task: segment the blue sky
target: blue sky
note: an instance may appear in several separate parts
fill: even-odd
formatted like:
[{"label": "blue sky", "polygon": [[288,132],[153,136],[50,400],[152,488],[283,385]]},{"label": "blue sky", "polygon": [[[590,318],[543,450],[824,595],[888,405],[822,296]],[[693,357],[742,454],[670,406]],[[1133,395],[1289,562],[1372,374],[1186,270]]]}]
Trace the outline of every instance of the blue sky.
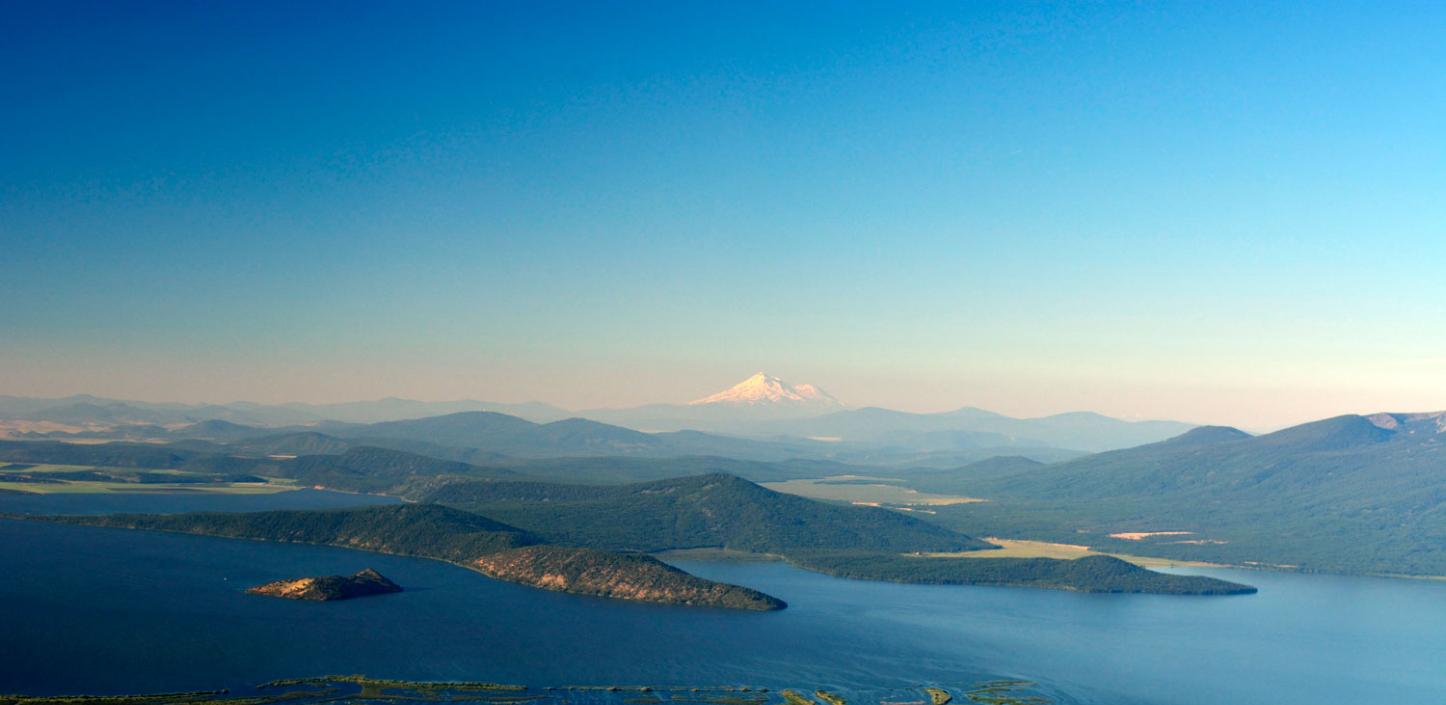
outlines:
[{"label": "blue sky", "polygon": [[1343,412],[1446,407],[1446,10],[1441,4],[1099,3],[780,4],[702,3],[52,3],[0,5],[0,393],[55,395],[82,392],[153,399],[341,400],[373,397],[539,399],[579,408],[689,399],[761,370],[820,385],[849,402],[929,411],[973,404],[1020,415],[1086,408],[1126,416],[1269,425]]}]

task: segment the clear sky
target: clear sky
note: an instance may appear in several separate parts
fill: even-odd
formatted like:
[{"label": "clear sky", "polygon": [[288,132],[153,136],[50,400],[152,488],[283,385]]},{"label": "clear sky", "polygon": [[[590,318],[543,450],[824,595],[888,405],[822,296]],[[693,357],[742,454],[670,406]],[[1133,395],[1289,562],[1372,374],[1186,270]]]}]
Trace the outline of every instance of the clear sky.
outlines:
[{"label": "clear sky", "polygon": [[1351,411],[1446,408],[1446,5],[1373,3],[721,3],[15,2],[0,7],[0,393],[53,396],[79,392],[157,400],[540,399],[575,408],[689,400],[761,370],[820,386],[847,402],[926,411],[973,405],[1021,415],[1087,408],[1117,415],[1268,426]]}]

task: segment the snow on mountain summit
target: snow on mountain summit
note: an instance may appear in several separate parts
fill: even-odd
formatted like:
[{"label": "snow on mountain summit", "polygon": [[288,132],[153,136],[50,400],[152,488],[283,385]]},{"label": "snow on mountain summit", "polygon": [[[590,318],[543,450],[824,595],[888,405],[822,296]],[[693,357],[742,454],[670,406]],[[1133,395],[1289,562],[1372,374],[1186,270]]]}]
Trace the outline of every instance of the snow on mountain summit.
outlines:
[{"label": "snow on mountain summit", "polygon": [[716,404],[755,405],[796,405],[843,406],[838,400],[811,384],[792,385],[774,376],[760,372],[724,391],[690,402],[694,406]]}]

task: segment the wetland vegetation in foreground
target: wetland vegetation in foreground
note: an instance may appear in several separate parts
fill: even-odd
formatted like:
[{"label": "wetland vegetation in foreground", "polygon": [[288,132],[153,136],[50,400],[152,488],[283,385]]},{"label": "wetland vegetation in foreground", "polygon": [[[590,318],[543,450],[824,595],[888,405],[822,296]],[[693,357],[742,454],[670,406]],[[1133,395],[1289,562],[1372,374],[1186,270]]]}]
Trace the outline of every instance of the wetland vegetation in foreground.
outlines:
[{"label": "wetland vegetation in foreground", "polygon": [[[281,705],[318,705],[322,703],[471,703],[493,705],[564,705],[576,703],[591,705],[658,705],[662,703],[699,703],[707,705],[855,705],[842,695],[817,689],[812,697],[798,690],[745,686],[610,685],[530,687],[524,685],[461,681],[416,681],[374,678],[358,675],[336,675],[316,677],[280,679],[236,691],[218,690],[153,694],[28,696],[0,694],[0,705]],[[974,684],[960,691],[968,702],[989,705],[1031,705],[1049,703],[1049,699],[1027,692],[1032,683],[1021,681],[993,681]],[[889,699],[868,702],[923,703],[922,695],[931,698],[933,705],[945,705],[952,700],[948,690],[932,686],[900,689],[885,696]]]}]

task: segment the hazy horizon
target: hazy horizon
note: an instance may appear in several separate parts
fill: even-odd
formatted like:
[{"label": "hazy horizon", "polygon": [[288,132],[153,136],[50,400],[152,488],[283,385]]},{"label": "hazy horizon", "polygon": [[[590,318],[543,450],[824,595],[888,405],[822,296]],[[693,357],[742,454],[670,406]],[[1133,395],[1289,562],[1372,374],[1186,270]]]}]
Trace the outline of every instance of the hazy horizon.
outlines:
[{"label": "hazy horizon", "polygon": [[[281,398],[266,400],[254,398],[195,398],[187,399],[97,394],[85,391],[58,395],[33,395],[13,394],[0,390],[0,396],[18,396],[36,398],[63,398],[87,395],[102,398],[153,403],[214,404],[255,403],[269,405],[299,404],[316,405],[375,402],[391,399],[429,403],[474,402],[516,405],[534,403],[549,405],[571,412],[584,412],[621,409],[656,404],[684,405],[697,397],[646,400],[631,404],[569,405],[543,398],[500,398],[484,395],[445,396],[424,398],[402,394],[390,394],[374,397],[311,399]],[[1108,411],[1109,406],[1085,406],[1039,410],[1027,404],[1018,405],[1019,412],[1008,407],[964,402],[932,408],[911,408],[883,403],[857,403],[845,398],[839,398],[844,408],[853,409],[876,407],[915,413],[935,413],[953,411],[963,408],[978,408],[1019,418],[1033,418],[1075,412],[1093,412],[1131,421],[1175,421],[1203,425],[1230,425],[1254,432],[1267,432],[1302,423],[1344,414],[1435,412],[1444,410],[1439,408],[1409,407],[1354,408],[1276,422],[1242,423],[1212,419],[1205,420],[1174,416],[1148,416]],[[788,382],[806,383],[808,379],[784,379]],[[707,391],[714,392],[732,385],[728,383]],[[831,392],[827,385],[816,385]]]},{"label": "hazy horizon", "polygon": [[8,3],[0,58],[11,70],[0,86],[0,394],[196,401],[346,401],[376,398],[538,400],[578,409],[686,401],[723,388],[758,369],[821,386],[851,405],[934,412],[971,405],[1019,417],[1075,410],[1266,429],[1339,414],[1446,408],[1446,136],[1445,9],[1428,5],[1370,14],[1351,4],[849,5],[829,9],[783,4],[571,6],[154,3],[124,7],[87,3]]}]

